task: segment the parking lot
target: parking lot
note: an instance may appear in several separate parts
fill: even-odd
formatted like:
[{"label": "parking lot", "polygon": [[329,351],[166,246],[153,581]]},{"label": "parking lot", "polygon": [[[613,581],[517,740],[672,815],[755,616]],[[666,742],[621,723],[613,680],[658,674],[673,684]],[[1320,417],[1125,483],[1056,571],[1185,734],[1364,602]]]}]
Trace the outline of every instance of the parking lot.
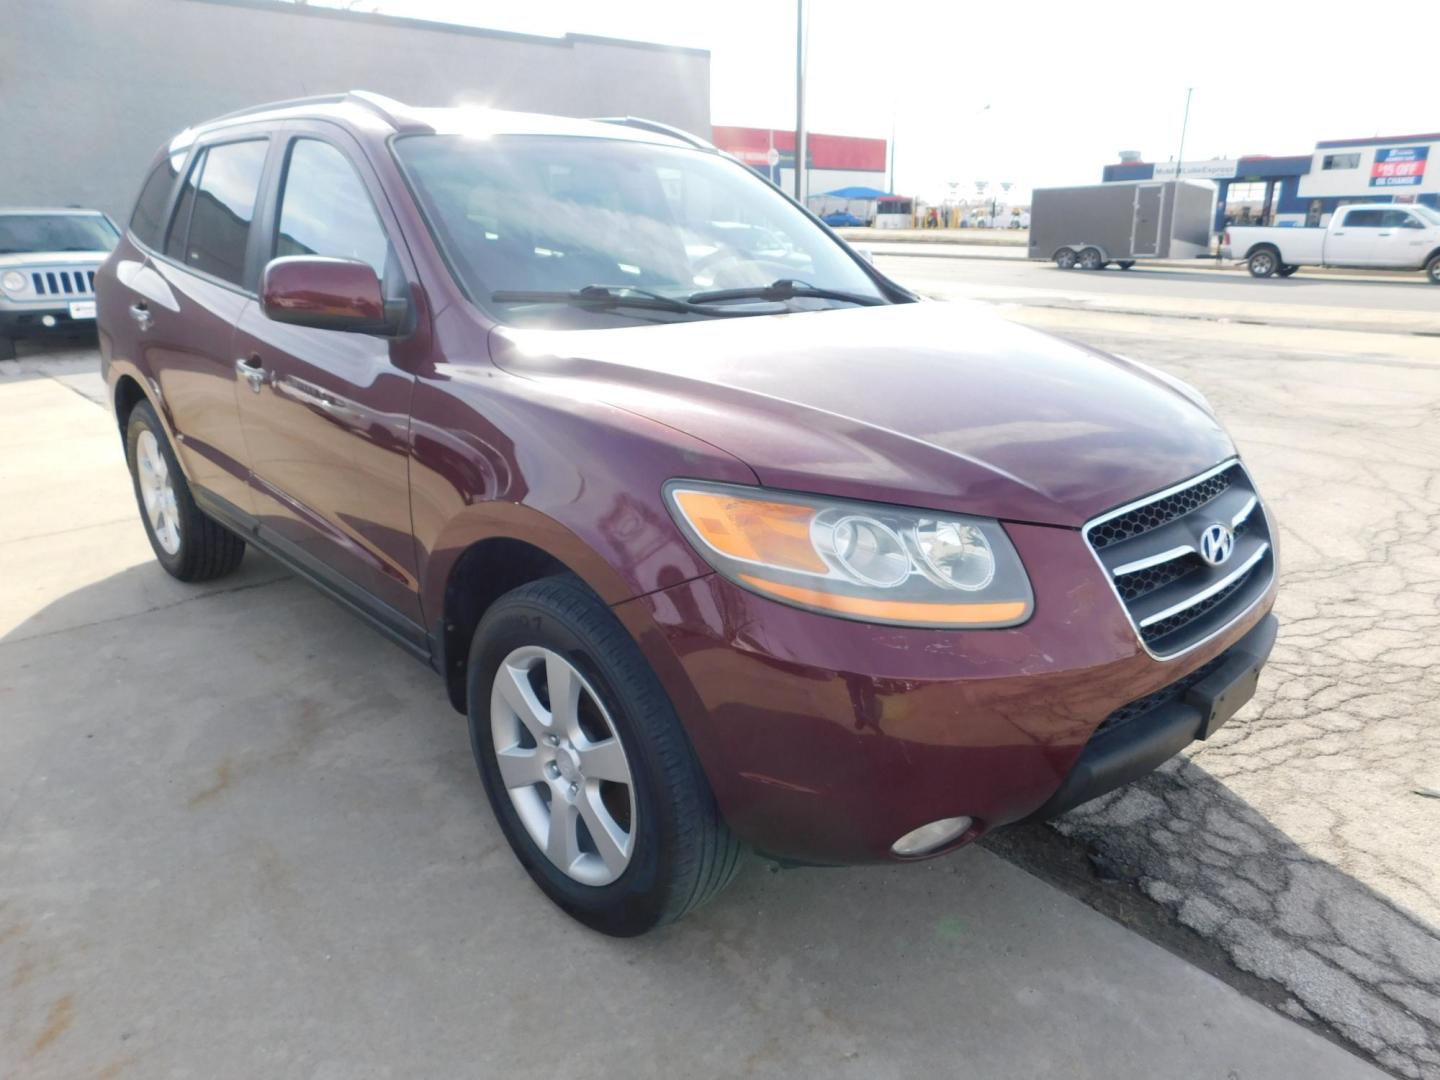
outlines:
[{"label": "parking lot", "polygon": [[[1148,779],[1060,821],[1060,836],[1092,859],[1100,889],[1132,889],[1179,929],[1156,944],[988,849],[911,867],[779,871],[754,859],[731,891],[684,923],[637,942],[599,938],[551,908],[516,865],[484,803],[461,721],[432,673],[254,552],[237,576],[202,588],[178,585],[152,563],[89,350],[36,350],[0,367],[0,716],[0,1073],[42,1076],[257,1075],[834,1075],[1363,1077],[1440,1075],[1440,581],[1440,345],[1427,326],[1435,293],[1419,283],[1324,282],[1324,300],[1301,299],[1306,283],[1207,282],[1179,272],[997,277],[992,261],[880,257],[882,268],[927,293],[996,305],[1004,315],[1159,365],[1200,387],[1229,425],[1281,525],[1281,638],[1256,700],[1212,741]],[[1170,951],[1190,933],[1234,969],[1233,988]]]}]

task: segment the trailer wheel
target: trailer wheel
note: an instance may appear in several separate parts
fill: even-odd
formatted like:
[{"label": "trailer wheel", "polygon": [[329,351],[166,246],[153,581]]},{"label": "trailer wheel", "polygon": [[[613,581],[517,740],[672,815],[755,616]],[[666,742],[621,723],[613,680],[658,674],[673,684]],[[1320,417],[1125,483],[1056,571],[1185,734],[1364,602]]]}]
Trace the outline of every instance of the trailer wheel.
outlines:
[{"label": "trailer wheel", "polygon": [[1299,266],[1295,265],[1285,264],[1280,267],[1276,272],[1277,276],[1284,278],[1288,278],[1298,271]]},{"label": "trailer wheel", "polygon": [[1273,248],[1260,248],[1250,254],[1248,261],[1249,272],[1252,276],[1258,278],[1268,278],[1275,274],[1281,265],[1280,261],[1276,252]]},{"label": "trailer wheel", "polygon": [[1105,260],[1100,250],[1094,247],[1087,247],[1079,253],[1079,268],[1085,270],[1102,270],[1105,265]]},{"label": "trailer wheel", "polygon": [[1117,264],[1121,270],[1129,270],[1135,265],[1134,260],[1118,260]]},{"label": "trailer wheel", "polygon": [[1428,262],[1426,266],[1426,272],[1428,280],[1431,284],[1440,285],[1440,253],[1436,253]]},{"label": "trailer wheel", "polygon": [[1074,269],[1077,263],[1077,256],[1075,250],[1068,248],[1062,248],[1054,254],[1054,261],[1058,269],[1069,270]]}]

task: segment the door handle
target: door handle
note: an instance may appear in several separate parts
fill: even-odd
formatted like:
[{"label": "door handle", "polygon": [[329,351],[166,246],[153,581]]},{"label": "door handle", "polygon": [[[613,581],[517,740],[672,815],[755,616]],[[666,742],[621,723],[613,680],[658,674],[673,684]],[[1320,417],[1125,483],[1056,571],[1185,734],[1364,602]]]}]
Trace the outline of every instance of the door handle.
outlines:
[{"label": "door handle", "polygon": [[252,392],[258,394],[265,380],[265,373],[259,355],[253,355],[236,359],[235,366],[237,373],[246,379]]},{"label": "door handle", "polygon": [[1383,237],[1388,237],[1392,235],[1392,232],[1388,231],[1383,231],[1378,233],[1378,236]]},{"label": "door handle", "polygon": [[149,311],[147,305],[142,301],[129,306],[129,314],[142,331],[149,329],[153,322],[153,317]]}]

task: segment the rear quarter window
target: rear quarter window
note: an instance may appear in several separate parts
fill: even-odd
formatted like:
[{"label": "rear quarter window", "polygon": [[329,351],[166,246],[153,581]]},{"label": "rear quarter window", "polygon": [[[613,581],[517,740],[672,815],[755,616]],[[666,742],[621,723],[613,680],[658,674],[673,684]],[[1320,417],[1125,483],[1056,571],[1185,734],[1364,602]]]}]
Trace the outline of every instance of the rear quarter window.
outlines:
[{"label": "rear quarter window", "polygon": [[130,229],[137,239],[149,247],[156,248],[160,246],[164,230],[165,214],[174,185],[184,161],[185,153],[171,154],[156,166],[146,180],[135,205],[130,222]]}]

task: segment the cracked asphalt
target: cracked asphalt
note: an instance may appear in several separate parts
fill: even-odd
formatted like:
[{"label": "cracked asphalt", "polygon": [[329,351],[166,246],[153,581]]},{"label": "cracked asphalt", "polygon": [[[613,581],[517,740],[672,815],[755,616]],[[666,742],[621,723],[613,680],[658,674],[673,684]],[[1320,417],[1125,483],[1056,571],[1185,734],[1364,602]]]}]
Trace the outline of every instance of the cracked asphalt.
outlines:
[{"label": "cracked asphalt", "polygon": [[1412,336],[1285,329],[1029,308],[1022,304],[1005,307],[1007,316],[1156,365],[1200,387],[1234,435],[1281,528],[1280,638],[1255,700],[1215,736],[1150,777],[1065,816],[1055,827],[1091,852],[1106,874],[1132,882],[1177,919],[1224,950],[1236,967],[1282,987],[1284,1011],[1328,1028],[1399,1077],[1440,1078],[1440,799],[1423,794],[1440,789],[1440,341]]}]

